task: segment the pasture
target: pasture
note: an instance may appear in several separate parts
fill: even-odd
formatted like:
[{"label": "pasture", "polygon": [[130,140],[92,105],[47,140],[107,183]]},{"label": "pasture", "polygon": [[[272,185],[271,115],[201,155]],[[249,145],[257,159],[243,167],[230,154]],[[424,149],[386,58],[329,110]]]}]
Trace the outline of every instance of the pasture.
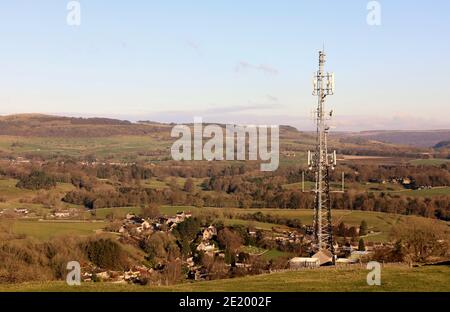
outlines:
[{"label": "pasture", "polygon": [[414,165],[429,165],[438,166],[444,164],[448,164],[450,163],[450,159],[438,158],[434,158],[430,159],[419,159],[411,160],[410,163]]},{"label": "pasture", "polygon": [[450,292],[450,266],[427,266],[411,268],[397,265],[385,265],[381,270],[381,286],[369,286],[366,281],[368,270],[359,265],[346,268],[324,268],[282,272],[235,278],[231,279],[195,282],[190,282],[169,286],[141,286],[124,284],[102,283],[84,283],[80,286],[69,286],[63,282],[30,283],[26,284],[0,285],[0,291],[7,292],[105,292],[111,291],[128,292],[211,292],[215,291],[234,292],[350,292],[385,292],[390,291],[403,292]]},{"label": "pasture", "polygon": [[49,221],[27,220],[15,220],[12,224],[12,231],[16,234],[21,234],[43,240],[47,240],[53,237],[66,235],[79,236],[86,236],[95,234],[96,231],[102,229],[105,225],[105,223],[101,221],[92,222],[74,221]]}]

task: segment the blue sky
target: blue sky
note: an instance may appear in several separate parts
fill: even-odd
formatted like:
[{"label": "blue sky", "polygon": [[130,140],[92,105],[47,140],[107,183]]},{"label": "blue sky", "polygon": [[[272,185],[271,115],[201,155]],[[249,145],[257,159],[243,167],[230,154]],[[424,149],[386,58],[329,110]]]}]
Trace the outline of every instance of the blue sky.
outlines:
[{"label": "blue sky", "polygon": [[75,27],[66,25],[67,0],[13,0],[0,2],[0,114],[36,112],[78,116],[107,116],[134,120],[147,119],[162,121],[188,122],[201,115],[205,121],[272,124],[290,124],[302,129],[311,129],[313,125],[309,116],[316,102],[311,93],[311,77],[317,66],[317,52],[324,44],[328,56],[327,69],[336,73],[336,94],[329,98],[328,105],[335,111],[335,130],[395,129],[423,129],[450,128],[450,1],[425,1],[381,0],[381,26],[369,26],[366,21],[368,1],[293,1],[236,0],[218,1],[137,1],[81,0],[81,26]]}]

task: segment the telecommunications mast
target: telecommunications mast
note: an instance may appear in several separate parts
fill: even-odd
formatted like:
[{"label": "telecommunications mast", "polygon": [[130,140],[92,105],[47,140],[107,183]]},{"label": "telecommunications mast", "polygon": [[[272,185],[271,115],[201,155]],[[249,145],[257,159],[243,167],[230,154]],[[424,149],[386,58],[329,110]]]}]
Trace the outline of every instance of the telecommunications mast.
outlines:
[{"label": "telecommunications mast", "polygon": [[315,152],[308,151],[308,163],[309,169],[315,173],[315,187],[314,191],[315,195],[314,220],[314,231],[315,247],[316,251],[329,251],[334,256],[330,194],[330,170],[333,170],[336,164],[336,152],[328,153],[327,139],[329,128],[326,122],[332,118],[332,111],[325,111],[325,100],[327,96],[334,94],[334,73],[324,73],[324,66],[326,59],[325,51],[319,51],[319,70],[314,74],[313,83],[313,95],[318,97],[318,104],[314,115],[317,127]]}]

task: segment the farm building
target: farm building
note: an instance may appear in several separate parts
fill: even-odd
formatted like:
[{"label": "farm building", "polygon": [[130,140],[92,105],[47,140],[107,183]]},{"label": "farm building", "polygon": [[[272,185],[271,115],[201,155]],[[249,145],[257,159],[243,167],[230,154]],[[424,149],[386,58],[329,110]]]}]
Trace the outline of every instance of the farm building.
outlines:
[{"label": "farm building", "polygon": [[316,268],[320,266],[320,264],[319,259],[315,258],[305,257],[295,257],[289,260],[289,267],[293,269],[306,268]]},{"label": "farm building", "polygon": [[318,260],[320,265],[328,265],[333,263],[333,256],[330,251],[326,250],[321,250],[312,256],[312,258],[314,258]]}]

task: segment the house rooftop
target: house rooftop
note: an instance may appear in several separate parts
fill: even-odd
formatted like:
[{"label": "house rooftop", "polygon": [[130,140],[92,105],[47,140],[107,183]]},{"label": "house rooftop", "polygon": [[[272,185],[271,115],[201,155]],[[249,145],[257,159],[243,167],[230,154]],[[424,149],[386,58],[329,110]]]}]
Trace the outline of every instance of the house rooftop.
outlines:
[{"label": "house rooftop", "polygon": [[320,251],[313,255],[312,258],[314,258],[319,259],[320,265],[322,265],[330,263],[333,261],[333,256],[331,252],[327,250],[320,250]]}]

